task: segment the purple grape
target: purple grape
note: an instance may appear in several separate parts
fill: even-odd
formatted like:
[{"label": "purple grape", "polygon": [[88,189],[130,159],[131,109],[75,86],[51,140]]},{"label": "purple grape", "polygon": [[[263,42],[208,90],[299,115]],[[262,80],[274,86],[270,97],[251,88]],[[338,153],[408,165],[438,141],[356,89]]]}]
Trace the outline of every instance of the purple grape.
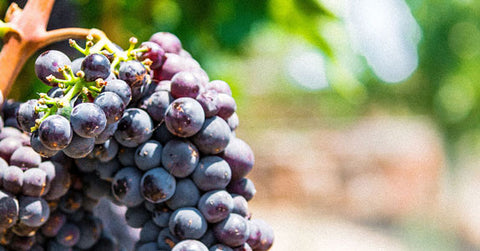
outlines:
[{"label": "purple grape", "polygon": [[22,147],[22,143],[18,138],[18,137],[11,136],[5,138],[0,141],[0,158],[4,159],[5,161],[9,162],[12,155],[18,148]]},{"label": "purple grape", "polygon": [[124,110],[125,107],[122,99],[116,93],[106,91],[108,92],[103,92],[98,95],[94,100],[94,104],[101,108],[106,116],[107,124],[111,124],[116,122],[122,117]]},{"label": "purple grape", "polygon": [[172,250],[173,251],[209,251],[207,247],[204,244],[197,240],[183,240],[175,245]]},{"label": "purple grape", "polygon": [[143,171],[146,171],[158,166],[161,164],[162,150],[162,145],[157,141],[153,140],[149,140],[138,147],[135,154],[134,159],[136,166]]},{"label": "purple grape", "polygon": [[76,158],[76,159],[85,157],[89,154],[91,153],[94,148],[95,144],[95,139],[93,138],[88,138],[80,137],[75,132],[71,142],[70,143],[66,148],[62,150],[65,154],[66,155],[72,158]]},{"label": "purple grape", "polygon": [[37,168],[32,168],[25,171],[23,177],[23,185],[22,190],[23,194],[28,196],[37,197],[43,196],[46,192],[47,184],[47,175],[45,171],[41,169]]},{"label": "purple grape", "polygon": [[200,158],[200,154],[195,145],[188,140],[176,139],[172,139],[165,145],[162,154],[162,163],[165,169],[170,172],[173,176],[181,178],[187,177],[189,175],[194,171],[198,163]]},{"label": "purple grape", "polygon": [[198,203],[198,208],[202,214],[209,223],[216,223],[221,221],[225,219],[232,212],[234,205],[233,198],[229,193],[224,190],[214,190],[203,194]]},{"label": "purple grape", "polygon": [[272,228],[264,221],[260,219],[249,220],[250,233],[247,242],[252,249],[262,251],[269,250],[273,244],[274,240],[274,233]]},{"label": "purple grape", "polygon": [[32,246],[34,245],[36,240],[35,237],[36,236],[24,236],[14,235],[11,240],[9,244],[9,246],[10,250],[21,251],[31,251]]},{"label": "purple grape", "polygon": [[18,166],[19,167],[24,170],[25,169],[29,168],[36,167],[41,163],[41,156],[30,147],[24,146],[22,146],[15,150],[11,156],[10,161],[10,165]]},{"label": "purple grape", "polygon": [[198,148],[200,152],[207,155],[212,154],[217,154],[223,151],[227,146],[230,140],[230,136],[231,132],[229,127],[225,120],[215,115],[214,117],[206,119],[200,131],[192,137],[192,141]]},{"label": "purple grape", "polygon": [[100,134],[95,137],[95,144],[100,144],[104,143],[112,137],[117,129],[118,125],[118,122],[110,124],[107,124],[104,130]]},{"label": "purple grape", "polygon": [[66,223],[68,224],[64,224],[60,230],[55,238],[56,241],[60,244],[67,247],[73,247],[79,241],[80,237],[80,230],[77,225],[70,223]]},{"label": "purple grape", "polygon": [[232,194],[233,201],[234,205],[232,212],[240,215],[246,218],[248,218],[250,217],[250,213],[248,209],[248,203],[246,199],[242,196],[237,194]]},{"label": "purple grape", "polygon": [[171,216],[169,222],[169,228],[171,233],[181,240],[188,239],[197,239],[204,235],[207,230],[207,223],[205,219],[199,210],[193,207],[186,207],[175,210]]},{"label": "purple grape", "polygon": [[151,220],[150,220],[146,222],[140,232],[140,237],[139,241],[142,243],[151,242],[156,242],[160,231],[161,229]]},{"label": "purple grape", "polygon": [[223,189],[227,186],[230,181],[231,177],[231,171],[228,163],[221,158],[217,156],[207,156],[200,159],[199,163],[192,175],[193,180],[200,190],[206,191],[219,189]]},{"label": "purple grape", "polygon": [[159,45],[166,52],[172,53],[176,53],[178,54],[182,50],[182,46],[181,42],[178,38],[178,37],[171,33],[167,32],[157,32],[150,37],[149,41],[153,42]]},{"label": "purple grape", "polygon": [[144,198],[148,201],[154,203],[158,203],[163,202],[171,198],[175,192],[176,184],[175,178],[171,175],[164,169],[159,167],[151,169],[144,174],[141,180],[141,192]]},{"label": "purple grape", "polygon": [[152,213],[151,217],[154,223],[158,226],[162,228],[168,227],[168,223],[172,212],[167,206],[156,206],[151,213]]},{"label": "purple grape", "polygon": [[173,99],[169,92],[165,91],[157,91],[143,98],[139,103],[139,107],[147,112],[154,121],[159,122],[163,120],[166,111],[169,105],[173,100]]},{"label": "purple grape", "polygon": [[[43,157],[51,157],[58,153],[60,151],[56,150],[52,150],[46,147],[41,142],[39,138],[38,131],[39,130],[35,130],[31,135],[30,143],[33,150],[38,153]],[[0,143],[1,145],[1,141]]]},{"label": "purple grape", "polygon": [[233,131],[237,129],[235,128],[237,128],[239,124],[239,120],[238,116],[236,112],[234,112],[227,120],[227,124],[228,124],[232,132]]},{"label": "purple grape", "polygon": [[16,224],[18,218],[19,212],[19,205],[17,199],[13,196],[7,193],[3,190],[0,190],[0,227],[3,229],[7,229]]},{"label": "purple grape", "polygon": [[46,79],[49,75],[53,75],[55,77],[59,79],[64,79],[63,73],[59,70],[67,65],[71,65],[70,59],[63,53],[59,51],[55,50],[49,50],[44,52],[36,59],[35,64],[35,73],[40,80],[44,83],[50,86],[56,86],[58,83],[51,83]]},{"label": "purple grape", "polygon": [[127,210],[125,214],[125,218],[126,222],[130,227],[135,228],[141,228],[151,217],[150,212],[145,209],[144,205],[138,205],[140,206],[133,207],[129,207]]},{"label": "purple grape", "polygon": [[188,58],[184,58],[176,54],[170,53],[165,53],[165,57],[164,55],[165,60],[161,68],[159,69],[154,70],[154,79],[161,81],[162,80],[171,80],[174,75],[179,72],[187,70],[191,70],[195,68],[193,63]]},{"label": "purple grape", "polygon": [[252,170],[254,163],[254,155],[252,150],[247,143],[240,139],[232,136],[229,143],[220,156],[228,163],[231,169],[232,173],[232,180],[238,180],[244,177]]},{"label": "purple grape", "polygon": [[140,205],[144,200],[140,190],[140,182],[142,178],[142,173],[138,169],[131,167],[128,167],[121,169],[116,173],[112,182],[112,192],[116,199],[124,204],[129,207]]},{"label": "purple grape", "polygon": [[138,60],[142,61],[148,58],[152,61],[150,68],[154,70],[159,68],[162,66],[163,62],[163,57],[165,53],[165,51],[159,44],[149,41],[141,43],[140,49],[141,48],[146,48],[149,50],[146,52],[140,53],[138,56]]},{"label": "purple grape", "polygon": [[81,208],[83,201],[83,199],[84,195],[80,192],[75,190],[69,190],[60,200],[58,204],[58,208],[67,214],[72,214]]},{"label": "purple grape", "polygon": [[141,62],[134,60],[124,62],[120,63],[119,72],[119,79],[123,80],[131,87],[137,87],[147,83],[148,79],[148,76],[147,71],[143,64]]},{"label": "purple grape", "polygon": [[66,222],[67,218],[65,214],[58,210],[51,214],[49,218],[46,222],[41,228],[41,232],[44,236],[49,237],[55,237]]},{"label": "purple grape", "polygon": [[204,113],[202,108],[200,104],[195,100],[191,98],[185,97],[174,100],[169,106],[166,112],[165,117],[165,123],[169,131],[173,134],[180,137],[188,137],[192,136],[197,133],[201,129],[205,119]]},{"label": "purple grape", "polygon": [[227,245],[231,247],[235,247],[243,245],[247,240],[249,236],[249,232],[248,223],[246,219],[239,215],[231,213],[227,218],[220,222],[214,225],[213,229],[216,238],[222,243]]},{"label": "purple grape", "polygon": [[61,150],[67,147],[71,141],[73,137],[73,131],[68,120],[64,117],[59,115],[51,115],[41,122],[38,130],[39,132],[39,138],[42,144],[46,147],[52,150]]},{"label": "purple grape", "polygon": [[188,178],[177,180],[176,185],[176,189],[174,195],[168,200],[164,203],[172,210],[175,210],[182,207],[192,207],[196,206],[200,198],[200,192],[192,180]]},{"label": "purple grape", "polygon": [[123,116],[119,122],[117,129],[114,136],[118,143],[124,146],[129,147],[136,147],[146,141],[151,137],[153,130],[153,123],[149,115],[144,111],[140,109],[136,108],[130,108],[125,111]]},{"label": "purple grape", "polygon": [[102,92],[113,92],[117,94],[122,100],[125,107],[127,106],[132,98],[132,92],[130,87],[125,81],[118,79],[113,79],[115,80],[108,81],[106,85],[102,90]]},{"label": "purple grape", "polygon": [[196,97],[196,99],[201,105],[204,111],[206,119],[207,118],[214,116],[218,113],[218,107],[217,100],[218,94],[215,90],[205,89]]},{"label": "purple grape", "polygon": [[236,110],[236,105],[235,101],[232,97],[228,95],[223,93],[219,93],[217,97],[217,106],[218,110],[217,115],[225,120],[227,120]]},{"label": "purple grape", "polygon": [[187,71],[182,71],[177,73],[172,77],[171,82],[171,93],[174,98],[189,97],[196,98],[200,92],[201,88],[200,82],[195,75]]},{"label": "purple grape", "polygon": [[247,178],[241,178],[243,179],[233,181],[228,184],[227,191],[231,192],[230,193],[242,195],[247,201],[251,200],[254,196],[256,192],[255,186],[251,180]]},{"label": "purple grape", "polygon": [[152,137],[156,140],[163,144],[165,144],[174,139],[179,139],[179,138],[171,133],[167,128],[165,123],[162,123],[154,132]]},{"label": "purple grape", "polygon": [[101,237],[102,231],[102,221],[98,218],[94,216],[89,215],[89,216],[83,218],[77,225],[80,231],[80,238],[75,246],[83,250],[89,249],[98,242]]},{"label": "purple grape", "polygon": [[118,155],[117,156],[120,163],[124,166],[135,166],[135,162],[134,158],[136,150],[136,148],[133,148],[123,147],[118,151]]},{"label": "purple grape", "polygon": [[45,171],[47,175],[47,181],[49,185],[47,190],[48,190],[47,194],[43,197],[47,200],[53,200],[58,199],[65,194],[66,194],[71,184],[70,174],[65,166],[61,164],[54,162],[47,161],[43,162],[39,165],[39,168]]},{"label": "purple grape", "polygon": [[100,165],[97,165],[95,171],[96,175],[103,180],[110,181],[112,181],[114,174],[122,167],[120,163],[117,158],[115,158],[110,161],[101,163]]},{"label": "purple grape", "polygon": [[213,80],[207,84],[207,89],[215,90],[216,92],[221,93],[228,94],[226,95],[232,96],[232,92],[229,85],[224,81],[220,80]]},{"label": "purple grape", "polygon": [[4,170],[3,175],[3,189],[7,192],[14,194],[20,193],[22,190],[24,175],[23,170],[16,166],[10,166]]},{"label": "purple grape", "polygon": [[92,153],[93,156],[102,162],[107,162],[113,159],[117,155],[119,148],[119,146],[115,139],[112,138],[101,144],[97,144],[93,150]]},{"label": "purple grape", "polygon": [[168,228],[165,228],[161,230],[158,236],[157,241],[158,248],[162,249],[169,250],[175,246],[175,244],[179,242],[180,240],[172,234]]},{"label": "purple grape", "polygon": [[17,117],[17,122],[20,127],[20,129],[24,131],[25,132],[31,132],[31,128],[35,126],[35,121],[43,116],[43,113],[39,113],[35,112],[35,108],[37,105],[38,100],[32,99],[26,102],[21,104],[18,109],[16,119]]},{"label": "purple grape", "polygon": [[209,251],[232,251],[234,250],[230,247],[222,244],[217,244],[215,245],[210,247]]},{"label": "purple grape", "polygon": [[73,108],[71,114],[70,118],[70,122],[74,131],[80,136],[86,138],[93,138],[100,134],[104,130],[106,126],[107,122],[105,114],[101,108],[95,104],[91,103],[81,103]]},{"label": "purple grape", "polygon": [[79,71],[82,70],[81,67],[83,60],[84,62],[85,57],[81,57],[74,59],[71,64],[71,68],[73,73],[75,74]]},{"label": "purple grape", "polygon": [[38,227],[44,224],[48,219],[50,214],[50,210],[47,202],[43,198],[23,196],[19,200],[19,222],[27,226],[34,227]]},{"label": "purple grape", "polygon": [[101,54],[96,53],[86,56],[85,58],[82,62],[81,66],[81,70],[85,73],[85,80],[88,82],[94,81],[99,78],[104,79],[108,78],[110,74],[110,63],[107,57]]}]

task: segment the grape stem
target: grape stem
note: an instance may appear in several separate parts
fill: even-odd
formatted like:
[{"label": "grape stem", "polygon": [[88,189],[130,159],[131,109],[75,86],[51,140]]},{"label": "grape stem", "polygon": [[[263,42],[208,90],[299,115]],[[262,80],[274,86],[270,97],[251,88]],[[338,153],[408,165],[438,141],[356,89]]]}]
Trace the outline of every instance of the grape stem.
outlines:
[{"label": "grape stem", "polygon": [[90,35],[96,40],[108,40],[103,32],[97,29],[71,28],[65,28],[48,31],[45,30],[54,4],[54,0],[29,0],[22,11],[14,2],[7,10],[5,18],[6,23],[2,23],[0,28],[3,35],[4,45],[0,53],[0,90],[6,98],[10,91],[17,76],[27,60],[31,56],[39,49],[49,44],[70,38],[83,39]]}]

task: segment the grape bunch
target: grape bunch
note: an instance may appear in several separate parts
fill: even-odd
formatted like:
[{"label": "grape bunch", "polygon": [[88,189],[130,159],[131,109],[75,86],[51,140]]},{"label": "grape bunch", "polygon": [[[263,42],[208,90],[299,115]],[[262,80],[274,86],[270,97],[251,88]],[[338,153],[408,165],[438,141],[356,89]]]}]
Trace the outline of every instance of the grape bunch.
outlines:
[{"label": "grape bunch", "polygon": [[[35,73],[40,80],[52,87],[49,92],[40,94],[38,99],[33,99],[21,104],[15,103],[4,106],[4,113],[16,114],[16,120],[6,120],[20,136],[16,139],[28,153],[17,154],[23,156],[36,156],[35,164],[6,159],[6,166],[18,166],[15,172],[25,177],[30,170],[37,170],[32,176],[45,176],[45,189],[34,193],[47,212],[35,209],[35,213],[44,213],[42,222],[29,227],[28,243],[21,248],[4,245],[13,250],[108,250],[125,250],[94,215],[93,210],[103,197],[116,204],[126,206],[125,220],[130,227],[140,229],[140,236],[134,248],[139,251],[172,250],[269,250],[274,240],[273,229],[263,220],[253,218],[247,204],[256,193],[254,184],[247,176],[254,166],[254,153],[246,142],[236,137],[235,131],[239,124],[236,104],[229,85],[221,80],[211,80],[195,59],[183,48],[179,39],[171,33],[158,32],[136,49],[137,41],[133,37],[126,51],[111,42],[88,37],[84,49],[71,39],[70,45],[85,55],[72,61],[60,51],[51,50],[43,53],[35,61]],[[25,189],[14,182],[4,183],[6,196],[17,200],[21,208],[23,199]],[[50,181],[48,176],[51,169],[60,172],[59,181]],[[46,164],[50,169],[40,174]]]}]

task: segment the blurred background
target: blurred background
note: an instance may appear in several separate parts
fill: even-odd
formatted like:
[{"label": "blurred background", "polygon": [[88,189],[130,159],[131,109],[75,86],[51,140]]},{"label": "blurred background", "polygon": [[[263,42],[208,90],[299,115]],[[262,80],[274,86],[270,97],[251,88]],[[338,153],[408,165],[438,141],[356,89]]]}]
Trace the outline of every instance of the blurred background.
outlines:
[{"label": "blurred background", "polygon": [[[277,239],[272,250],[480,250],[480,0],[462,0],[201,0],[56,0],[49,28],[77,26],[101,28],[115,42],[125,48],[129,37],[135,36],[142,42],[158,31],[170,31],[178,36],[187,50],[199,61],[212,79],[222,79],[231,84],[241,124],[236,134],[249,143],[256,155],[256,164],[249,176],[256,185],[258,195],[249,203],[253,216],[264,219],[274,227]],[[27,64],[9,97],[24,101],[47,87],[35,79],[33,69],[34,57]],[[0,0],[0,10],[3,14],[11,1]],[[57,45],[68,51],[67,41]]]}]

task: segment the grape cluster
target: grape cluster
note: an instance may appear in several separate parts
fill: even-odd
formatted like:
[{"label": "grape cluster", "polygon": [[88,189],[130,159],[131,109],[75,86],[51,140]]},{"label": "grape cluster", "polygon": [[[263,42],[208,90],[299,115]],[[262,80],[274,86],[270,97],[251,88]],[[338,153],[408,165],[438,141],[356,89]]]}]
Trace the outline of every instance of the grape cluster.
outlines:
[{"label": "grape cluster", "polygon": [[[14,205],[7,208],[19,211],[17,216],[10,212],[0,213],[6,223],[0,226],[7,233],[13,232],[23,241],[22,248],[7,243],[2,245],[14,250],[104,250],[123,250],[119,243],[103,229],[101,222],[92,212],[102,197],[127,207],[125,218],[129,227],[141,229],[140,238],[134,248],[139,251],[174,250],[267,250],[272,246],[274,237],[272,228],[261,219],[253,219],[247,205],[256,192],[253,182],[247,176],[254,166],[254,155],[247,143],[236,137],[235,131],[239,123],[236,104],[228,84],[220,80],[210,80],[207,74],[182,46],[180,40],[171,33],[159,32],[135,49],[136,39],[131,39],[129,48],[124,51],[111,42],[88,40],[84,49],[73,41],[69,43],[85,55],[72,61],[62,52],[50,50],[40,55],[35,62],[35,72],[44,83],[53,87],[49,92],[19,105],[15,103],[4,107],[4,112],[16,114],[16,120],[5,122],[24,131],[14,129],[18,135],[14,144],[9,142],[6,137],[0,141],[0,154],[13,178],[3,179],[2,199]],[[27,220],[36,223],[24,226],[21,215],[22,206],[32,210]],[[29,231],[27,236],[17,234],[21,226],[23,233]],[[58,173],[56,180],[48,175]],[[34,181],[25,182],[30,175]],[[18,184],[21,176],[24,183]]]}]

